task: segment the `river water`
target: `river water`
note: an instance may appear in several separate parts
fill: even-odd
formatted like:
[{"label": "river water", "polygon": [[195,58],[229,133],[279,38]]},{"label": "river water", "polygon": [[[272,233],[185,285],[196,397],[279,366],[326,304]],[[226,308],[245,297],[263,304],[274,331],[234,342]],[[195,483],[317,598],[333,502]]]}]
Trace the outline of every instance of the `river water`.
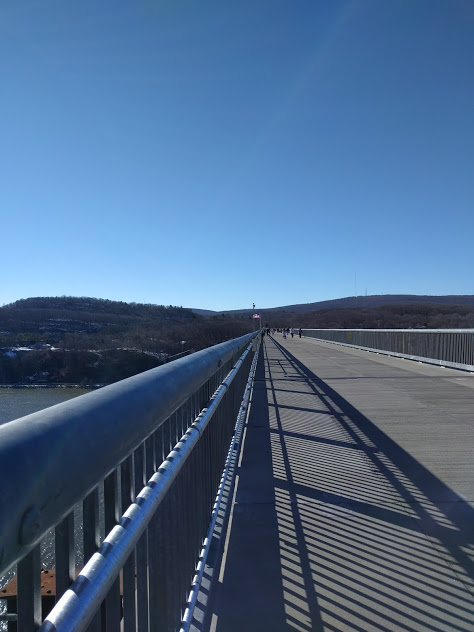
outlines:
[{"label": "river water", "polygon": [[0,388],[0,425],[18,418],[57,404],[89,392],[89,390],[76,388],[36,388]]}]

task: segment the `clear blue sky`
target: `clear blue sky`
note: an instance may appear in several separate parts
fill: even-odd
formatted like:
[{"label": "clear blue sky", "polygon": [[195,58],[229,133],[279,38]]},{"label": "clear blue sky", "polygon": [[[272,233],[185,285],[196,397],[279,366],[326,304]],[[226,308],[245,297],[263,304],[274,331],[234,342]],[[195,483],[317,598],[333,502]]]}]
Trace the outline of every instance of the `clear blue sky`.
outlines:
[{"label": "clear blue sky", "polygon": [[32,296],[72,295],[215,309],[279,306],[368,293],[474,294],[474,2],[470,0],[165,0],[18,0],[0,3],[0,147],[1,263],[0,304]]}]

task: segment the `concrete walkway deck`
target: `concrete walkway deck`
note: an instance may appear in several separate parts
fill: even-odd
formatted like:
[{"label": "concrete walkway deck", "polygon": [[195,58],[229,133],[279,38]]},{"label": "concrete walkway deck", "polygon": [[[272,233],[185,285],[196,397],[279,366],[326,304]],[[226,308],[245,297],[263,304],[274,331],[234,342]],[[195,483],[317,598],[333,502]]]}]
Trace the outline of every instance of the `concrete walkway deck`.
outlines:
[{"label": "concrete walkway deck", "polygon": [[239,466],[225,547],[211,595],[206,629],[218,632],[236,632],[300,630],[351,631],[459,631],[474,630],[474,375],[305,339],[277,337],[267,338],[261,352]]}]

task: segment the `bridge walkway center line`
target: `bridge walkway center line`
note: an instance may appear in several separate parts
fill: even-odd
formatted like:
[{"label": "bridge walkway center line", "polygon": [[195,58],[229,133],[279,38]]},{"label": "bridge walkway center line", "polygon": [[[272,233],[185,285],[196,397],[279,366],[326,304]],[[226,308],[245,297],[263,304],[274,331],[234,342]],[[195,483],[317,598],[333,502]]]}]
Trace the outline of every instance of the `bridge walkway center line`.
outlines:
[{"label": "bridge walkway center line", "polygon": [[266,339],[261,351],[237,475],[235,494],[220,571],[212,589],[206,629],[216,632],[311,630],[338,631],[474,631],[474,502],[473,444],[474,376],[451,370],[368,353],[302,338],[284,340],[279,336]]}]

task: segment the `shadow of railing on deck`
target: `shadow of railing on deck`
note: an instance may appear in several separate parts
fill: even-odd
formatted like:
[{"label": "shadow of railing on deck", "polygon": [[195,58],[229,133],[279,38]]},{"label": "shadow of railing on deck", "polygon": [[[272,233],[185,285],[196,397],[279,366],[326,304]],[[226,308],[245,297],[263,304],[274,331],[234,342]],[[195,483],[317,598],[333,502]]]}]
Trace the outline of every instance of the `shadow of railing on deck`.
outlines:
[{"label": "shadow of railing on deck", "polygon": [[273,338],[266,341],[266,362],[274,480],[286,622],[288,629],[309,630],[410,630],[419,629],[437,631],[474,629],[473,599],[465,596],[474,593],[474,509]]}]

